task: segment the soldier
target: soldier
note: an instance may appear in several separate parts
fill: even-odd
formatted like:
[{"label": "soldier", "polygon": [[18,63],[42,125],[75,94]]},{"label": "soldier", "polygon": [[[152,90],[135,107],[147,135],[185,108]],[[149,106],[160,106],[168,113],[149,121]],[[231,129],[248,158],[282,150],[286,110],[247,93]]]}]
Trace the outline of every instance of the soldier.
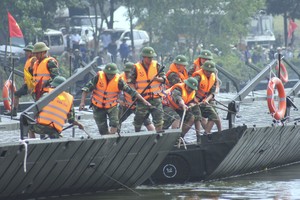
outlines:
[{"label": "soldier", "polygon": [[[198,58],[194,60],[194,64],[193,66],[189,71],[189,76],[192,76],[192,74],[200,69],[201,69],[201,67],[206,61],[210,61],[213,60],[213,55],[211,51],[207,50],[201,50],[200,54]],[[215,73],[216,77],[216,85],[215,94],[219,92],[220,88],[220,84],[218,78],[218,72],[216,69]],[[201,123],[204,128],[206,127],[207,121],[205,118],[201,118]],[[220,121],[216,121],[216,124],[219,131],[221,131],[221,123]],[[195,108],[194,111],[196,116],[199,114],[197,108]],[[214,105],[213,99],[209,102],[213,105]],[[196,117],[195,121],[198,123],[198,117]],[[197,131],[197,128],[196,129]]]},{"label": "soldier", "polygon": [[193,113],[189,110],[188,106],[194,106],[197,104],[194,101],[196,91],[198,88],[198,81],[191,77],[187,79],[182,83],[178,83],[174,85],[169,89],[166,92],[167,95],[165,96],[163,101],[164,119],[163,129],[168,129],[171,125],[172,129],[179,128],[181,119],[183,116],[183,111],[186,110],[186,114],[184,120],[181,137],[183,137],[188,131],[194,123],[194,118]]},{"label": "soldier", "polygon": [[[62,92],[46,106],[40,111],[36,117],[36,124],[32,125],[29,130],[29,138],[35,138],[35,133],[40,134],[42,139],[47,135],[52,139],[59,138],[60,135],[63,129],[63,126],[67,120],[69,124],[77,125],[81,129],[83,129],[83,125],[75,120],[75,114],[73,106],[73,96],[67,92]],[[54,90],[58,86],[66,80],[63,76],[56,76],[52,82],[50,83],[50,87],[47,92],[42,95],[44,95]]]},{"label": "soldier", "polygon": [[[29,44],[23,49],[25,52],[26,59],[27,59],[25,64],[24,67],[24,83],[21,88],[14,93],[14,99],[12,112],[12,116],[17,116],[17,113],[19,102],[20,97],[28,94],[32,92],[34,86],[33,85],[32,74],[33,76],[33,67],[35,60],[36,62],[36,57],[34,57],[32,52],[33,50],[33,45]],[[11,111],[6,111],[8,112],[4,112],[4,115],[11,115]]]},{"label": "soldier", "polygon": [[201,67],[205,62],[205,61],[214,59],[213,58],[213,53],[212,55],[211,51],[207,50],[201,50],[200,54],[197,59],[194,60],[193,66],[189,71],[188,73],[190,76],[195,72],[200,69],[201,69]]},{"label": "soldier", "polygon": [[[133,89],[128,86],[118,73],[117,65],[113,63],[108,63],[105,67],[103,71],[99,71],[95,77],[82,88],[82,96],[80,105],[78,110],[83,110],[85,107],[85,100],[88,93],[92,91],[92,98],[91,98],[94,118],[98,127],[99,133],[102,135],[111,134],[115,134],[118,130],[119,123],[119,119],[118,98],[121,91],[128,93],[131,97],[139,99],[141,103],[147,107],[152,105],[147,101],[139,94]],[[109,118],[109,122],[110,130],[108,129],[107,118]]]},{"label": "soldier", "polygon": [[[120,125],[119,129],[121,129],[121,124],[133,113],[135,113],[135,109],[136,107],[135,103],[132,98],[128,93],[124,92],[122,92],[119,99],[119,111],[120,109],[119,115]],[[125,65],[124,72],[120,75],[123,80],[132,88],[134,88],[134,86],[131,81],[130,77],[130,73],[131,71],[134,67],[134,63],[130,62],[126,62]],[[150,119],[148,117],[144,122],[144,126],[146,126],[147,130],[149,131],[153,131],[156,129],[155,128]]]},{"label": "soldier", "polygon": [[47,55],[47,52],[49,49],[44,42],[37,42],[34,46],[33,51],[34,55],[37,59],[37,60],[34,64],[33,68],[33,72],[34,90],[35,98],[37,101],[44,92],[48,92],[48,88],[50,87],[50,84],[55,77],[59,75],[58,63],[56,59]]},{"label": "soldier", "polygon": [[172,64],[170,65],[169,70],[166,74],[166,87],[167,89],[171,87],[175,84],[177,83],[181,83],[188,78],[188,73],[186,69],[187,64],[188,66],[187,58],[183,55],[177,55]]},{"label": "soldier", "polygon": [[163,84],[164,84],[166,79],[164,71],[160,72],[161,66],[157,62],[157,61],[152,59],[157,55],[152,47],[144,47],[141,52],[142,60],[136,63],[132,73],[131,79],[133,84],[135,84],[137,92],[141,94],[153,107],[145,106],[141,101],[137,101],[136,107],[136,111],[134,119],[135,132],[139,132],[141,129],[141,127],[146,119],[148,118],[150,114],[152,115],[153,123],[157,132],[161,131],[163,124],[162,101]]},{"label": "soldier", "polygon": [[200,107],[202,117],[207,118],[208,118],[208,122],[204,128],[205,129],[205,133],[203,134],[208,134],[210,138],[212,126],[213,128],[214,122],[219,123],[217,122],[218,120],[220,124],[220,119],[217,112],[216,111],[213,107],[212,105],[209,105],[209,101],[214,98],[215,90],[216,90],[217,78],[215,72],[216,72],[215,63],[211,61],[207,61],[202,65],[202,69],[198,70],[199,71],[194,72],[192,76],[198,81],[199,85],[198,84],[198,89],[196,93],[196,97],[199,102],[201,102]]}]

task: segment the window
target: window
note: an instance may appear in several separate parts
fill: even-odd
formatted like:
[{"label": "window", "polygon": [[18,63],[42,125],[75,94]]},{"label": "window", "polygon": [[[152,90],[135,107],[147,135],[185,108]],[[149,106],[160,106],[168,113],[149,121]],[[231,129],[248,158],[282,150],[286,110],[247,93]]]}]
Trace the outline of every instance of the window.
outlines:
[{"label": "window", "polygon": [[51,46],[58,46],[63,45],[63,41],[62,37],[57,35],[52,35],[54,36],[50,36]]}]

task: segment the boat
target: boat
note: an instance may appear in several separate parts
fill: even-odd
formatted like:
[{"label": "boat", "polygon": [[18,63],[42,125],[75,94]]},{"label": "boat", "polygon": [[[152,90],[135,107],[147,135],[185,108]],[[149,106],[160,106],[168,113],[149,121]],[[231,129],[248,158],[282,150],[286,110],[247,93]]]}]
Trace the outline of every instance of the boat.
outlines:
[{"label": "boat", "polygon": [[21,199],[77,194],[83,194],[89,192],[95,192],[123,188],[133,188],[141,184],[150,177],[174,145],[180,133],[175,131],[169,131],[159,134],[152,132],[146,132],[127,134],[120,137],[116,135],[82,139],[70,138],[64,138],[57,140],[24,140],[20,142],[13,142],[0,145],[0,199],[6,200]]},{"label": "boat", "polygon": [[41,198],[53,196],[58,197],[64,195],[80,194],[124,188],[133,188],[141,184],[150,177],[172,148],[180,135],[180,130],[168,130],[160,133],[152,132],[129,133],[122,135],[110,135],[81,138],[63,138],[51,140],[50,139],[44,140],[31,139],[27,137],[29,126],[33,121],[35,114],[51,101],[55,97],[89,71],[96,60],[96,57],[93,61],[73,75],[50,93],[43,97],[23,111],[20,116],[20,141],[17,141],[0,144],[0,199],[4,200]]},{"label": "boat", "polygon": [[[297,108],[293,102],[293,97],[295,97],[300,89],[300,80],[288,91],[286,100],[287,104],[286,117],[280,121],[274,121],[269,126],[265,125],[261,127],[243,125],[235,126],[235,120],[240,107],[241,102],[254,102],[252,98],[248,99],[244,98],[270,73],[270,69],[276,65],[277,61],[273,60],[252,80],[232,98],[228,105],[228,112],[227,117],[229,129],[224,130],[219,133],[214,132],[210,141],[206,135],[201,135],[201,143],[192,143],[173,148],[157,169],[144,184],[158,184],[181,183],[200,181],[207,181],[216,180],[248,174],[266,170],[294,163],[300,161],[300,127],[298,123],[300,117],[293,120],[289,117],[291,108]],[[283,58],[282,59],[293,69],[297,69],[293,65]],[[300,77],[298,70],[294,72]],[[266,96],[259,98],[266,100]]]}]

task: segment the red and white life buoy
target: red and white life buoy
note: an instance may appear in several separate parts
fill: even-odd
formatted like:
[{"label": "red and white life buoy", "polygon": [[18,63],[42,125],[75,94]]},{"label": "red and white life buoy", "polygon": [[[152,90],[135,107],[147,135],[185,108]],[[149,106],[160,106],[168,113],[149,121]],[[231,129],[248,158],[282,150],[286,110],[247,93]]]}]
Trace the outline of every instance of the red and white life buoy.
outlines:
[{"label": "red and white life buoy", "polygon": [[11,80],[7,80],[4,84],[3,88],[2,93],[3,102],[5,110],[10,111],[11,109],[11,97],[10,99],[11,95],[11,92],[15,92],[16,90],[15,84],[14,87]]},{"label": "red and white life buoy", "polygon": [[[288,82],[288,73],[284,64],[281,62],[280,65],[280,78],[284,83]],[[279,71],[279,67],[278,65],[275,67],[276,71]]]},{"label": "red and white life buoy", "polygon": [[[286,111],[286,97],[284,87],[282,82],[279,78],[275,77],[274,77],[269,81],[267,91],[267,99],[268,107],[270,112],[276,120],[280,120],[283,119]],[[275,106],[274,99],[274,92],[275,86],[276,86],[278,92],[279,102],[279,106],[277,110],[277,107]]]}]

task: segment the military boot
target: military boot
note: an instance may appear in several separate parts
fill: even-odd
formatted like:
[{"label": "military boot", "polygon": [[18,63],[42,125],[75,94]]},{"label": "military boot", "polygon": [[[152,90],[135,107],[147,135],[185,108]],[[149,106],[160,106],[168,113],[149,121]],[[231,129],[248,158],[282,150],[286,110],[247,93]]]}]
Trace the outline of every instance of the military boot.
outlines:
[{"label": "military boot", "polygon": [[8,110],[4,112],[4,115],[12,116],[10,115],[14,116],[17,116],[17,109],[15,108],[13,108],[12,111]]}]

